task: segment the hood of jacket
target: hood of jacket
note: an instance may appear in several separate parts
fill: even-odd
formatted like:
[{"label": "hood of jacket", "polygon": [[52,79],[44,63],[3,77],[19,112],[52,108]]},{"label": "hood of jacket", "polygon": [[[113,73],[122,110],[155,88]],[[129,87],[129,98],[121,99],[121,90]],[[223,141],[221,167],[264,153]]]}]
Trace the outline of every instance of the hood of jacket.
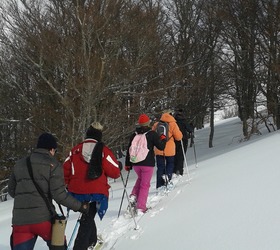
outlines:
[{"label": "hood of jacket", "polygon": [[169,113],[166,113],[162,114],[162,115],[160,119],[162,121],[170,123],[171,122],[176,122],[175,118],[171,115]]},{"label": "hood of jacket", "polygon": [[87,139],[82,143],[82,155],[81,155],[85,161],[89,163],[91,158],[92,152],[95,147],[95,146],[97,143],[98,142],[94,139],[89,139],[91,138]]}]

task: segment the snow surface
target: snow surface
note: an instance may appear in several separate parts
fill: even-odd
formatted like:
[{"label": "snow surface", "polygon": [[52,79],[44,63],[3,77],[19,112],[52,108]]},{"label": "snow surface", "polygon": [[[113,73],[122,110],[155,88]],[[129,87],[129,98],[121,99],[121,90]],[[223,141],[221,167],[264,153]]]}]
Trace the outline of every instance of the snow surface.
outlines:
[{"label": "snow surface", "polygon": [[[111,187],[110,194],[109,208],[103,220],[96,219],[98,230],[105,240],[105,246],[101,249],[129,250],[145,249],[150,250],[167,250],[171,249],[186,250],[280,250],[280,244],[280,167],[278,155],[280,146],[280,135],[278,131],[269,133],[265,127],[261,128],[262,135],[255,135],[250,141],[240,142],[242,138],[242,126],[238,117],[215,122],[214,148],[208,149],[209,126],[195,132],[195,148],[198,165],[197,169],[194,154],[194,148],[188,148],[187,157],[190,181],[187,174],[178,180],[175,188],[167,195],[158,195],[155,188],[155,174],[152,180],[148,202],[153,208],[143,216],[136,218],[137,230],[133,230],[136,226],[133,219],[125,218],[124,214],[128,204],[125,196],[123,204],[121,216],[117,218],[123,191],[123,185],[120,177],[117,181],[110,180]],[[0,250],[9,250],[9,238],[11,231],[11,215],[13,200],[9,197],[8,201],[0,203]],[[71,212],[66,230],[66,234],[69,241],[79,213]],[[136,179],[135,173],[131,170],[128,182],[127,190],[129,194]],[[35,250],[47,249],[45,243],[39,239],[36,244]],[[127,173],[124,169],[122,174],[125,181],[127,177]]]}]

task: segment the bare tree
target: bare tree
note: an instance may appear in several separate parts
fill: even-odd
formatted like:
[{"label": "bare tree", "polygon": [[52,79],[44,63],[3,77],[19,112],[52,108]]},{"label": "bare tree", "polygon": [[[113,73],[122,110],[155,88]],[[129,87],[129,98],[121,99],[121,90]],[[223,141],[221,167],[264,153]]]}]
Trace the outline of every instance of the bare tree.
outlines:
[{"label": "bare tree", "polygon": [[2,6],[3,13],[2,17],[5,22],[1,39],[3,45],[7,46],[14,60],[10,60],[9,68],[18,68],[9,77],[9,81],[2,81],[18,92],[22,92],[22,102],[29,92],[31,96],[26,103],[29,110],[28,114],[29,120],[32,124],[34,134],[42,130],[56,133],[63,152],[81,139],[87,126],[94,120],[98,120],[105,124],[105,140],[110,145],[126,144],[125,139],[134,125],[139,112],[145,112],[150,105],[151,112],[155,98],[153,94],[163,80],[159,73],[164,71],[161,61],[163,57],[163,43],[161,39],[164,35],[160,24],[164,19],[159,4],[155,4],[151,1],[65,1],[51,0],[43,3],[39,1],[21,1],[21,8],[16,1],[12,1],[6,6]]},{"label": "bare tree", "polygon": [[209,117],[211,132],[209,138],[209,147],[213,147],[214,129],[214,112],[225,105],[225,99],[233,97],[238,104],[239,116],[243,123],[243,134],[247,140],[256,129],[255,112],[258,98],[267,103],[269,114],[273,114],[278,130],[280,126],[279,89],[280,82],[279,71],[279,19],[280,3],[276,0],[172,0],[168,1],[152,0],[46,0],[12,0],[0,2],[0,95],[2,107],[0,112],[1,138],[0,158],[10,154],[13,159],[35,145],[38,134],[45,130],[54,133],[59,140],[61,159],[65,156],[68,149],[81,140],[87,127],[92,121],[97,120],[105,125],[104,141],[116,150],[125,149],[127,142],[127,138],[134,129],[138,115],[143,112],[148,113],[153,119],[164,109],[182,104],[190,121],[198,128],[202,128],[205,119]]},{"label": "bare tree", "polygon": [[243,123],[243,134],[246,139],[250,138],[251,131],[250,133],[247,121],[251,118],[251,127],[253,132],[254,128],[254,107],[258,90],[256,80],[256,48],[257,26],[257,20],[258,0],[248,0],[244,1],[236,0],[233,1],[221,1],[220,6],[225,26],[223,29],[223,38],[225,43],[226,43],[233,54],[232,61],[228,61],[231,65],[231,71],[234,72],[235,96],[239,109],[239,116]]},{"label": "bare tree", "polygon": [[259,54],[259,59],[260,63],[258,75],[260,79],[260,85],[259,85],[263,95],[267,97],[267,104],[268,114],[272,114],[276,125],[277,129],[280,129],[280,102],[279,98],[280,92],[279,93],[280,81],[280,72],[279,68],[280,60],[280,49],[279,28],[280,20],[279,22],[280,10],[280,1],[269,0],[267,1],[262,0],[260,3],[260,8],[258,14],[258,26],[259,34],[258,38]]}]

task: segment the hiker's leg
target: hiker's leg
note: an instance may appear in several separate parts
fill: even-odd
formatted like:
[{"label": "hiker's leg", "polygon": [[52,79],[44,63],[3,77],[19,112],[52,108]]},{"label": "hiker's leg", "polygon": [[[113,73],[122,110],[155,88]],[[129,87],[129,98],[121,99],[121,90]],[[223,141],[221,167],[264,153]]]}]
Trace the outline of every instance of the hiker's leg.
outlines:
[{"label": "hiker's leg", "polygon": [[153,171],[154,168],[149,166],[142,166],[138,168],[141,168],[141,181],[139,193],[137,201],[137,208],[143,211],[143,212],[147,210],[146,204],[147,202],[150,185],[151,179],[152,179]]}]

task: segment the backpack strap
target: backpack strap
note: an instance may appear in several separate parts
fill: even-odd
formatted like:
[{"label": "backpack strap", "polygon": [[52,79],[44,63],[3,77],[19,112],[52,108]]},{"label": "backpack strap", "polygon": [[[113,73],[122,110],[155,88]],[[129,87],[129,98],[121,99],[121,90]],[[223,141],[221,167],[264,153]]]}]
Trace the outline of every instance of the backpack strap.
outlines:
[{"label": "backpack strap", "polygon": [[[38,184],[39,183],[36,183],[34,179],[32,167],[30,157],[29,155],[26,159],[26,161],[28,169],[29,174],[38,192],[44,200],[47,206],[48,210],[49,210],[52,217],[53,219],[56,215],[56,212],[54,211],[51,203],[49,199],[47,198],[42,190]],[[63,215],[64,215],[62,208],[60,204],[58,204],[60,210]]]}]

